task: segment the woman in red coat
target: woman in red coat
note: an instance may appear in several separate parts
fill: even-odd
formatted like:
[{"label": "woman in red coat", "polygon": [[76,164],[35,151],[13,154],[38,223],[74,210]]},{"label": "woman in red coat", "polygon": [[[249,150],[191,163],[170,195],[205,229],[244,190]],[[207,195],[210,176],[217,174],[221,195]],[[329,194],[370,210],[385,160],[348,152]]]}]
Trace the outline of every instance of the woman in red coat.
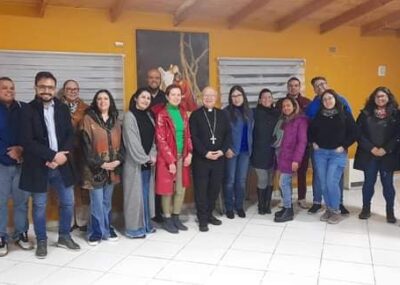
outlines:
[{"label": "woman in red coat", "polygon": [[192,146],[187,113],[180,105],[182,98],[182,92],[179,86],[175,85],[169,85],[166,90],[166,94],[167,104],[159,111],[156,121],[156,137],[157,153],[156,176],[156,193],[162,196],[162,207],[165,218],[164,219],[163,228],[171,233],[177,233],[181,230],[187,230],[187,227],[183,225],[179,218],[185,195],[185,188],[190,187],[190,167],[192,156]]}]

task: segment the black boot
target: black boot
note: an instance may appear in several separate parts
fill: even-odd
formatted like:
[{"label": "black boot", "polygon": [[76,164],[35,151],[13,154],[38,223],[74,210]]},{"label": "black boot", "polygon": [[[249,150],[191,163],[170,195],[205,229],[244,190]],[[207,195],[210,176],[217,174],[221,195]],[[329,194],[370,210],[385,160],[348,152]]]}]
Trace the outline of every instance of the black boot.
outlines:
[{"label": "black boot", "polygon": [[188,227],[187,227],[183,224],[179,218],[179,215],[177,214],[172,214],[172,219],[175,226],[178,230],[180,230],[184,231],[188,230]]},{"label": "black boot", "polygon": [[175,225],[171,217],[164,217],[163,220],[164,220],[163,225],[163,229],[164,229],[170,233],[171,233],[175,234],[179,232],[178,228]]},{"label": "black boot", "polygon": [[265,194],[265,198],[264,205],[265,213],[270,214],[271,214],[271,202],[272,196],[273,186],[267,186],[266,190],[265,188],[266,193]]},{"label": "black boot", "polygon": [[394,214],[394,211],[393,207],[390,207],[386,206],[386,218],[388,223],[396,223],[397,221],[397,220]]},{"label": "black boot", "polygon": [[284,208],[284,211],[281,216],[275,216],[274,221],[275,222],[279,222],[277,223],[289,221],[293,220],[294,217],[293,206],[289,208]]},{"label": "black boot", "polygon": [[265,191],[267,190],[258,188],[257,187],[258,204],[258,214],[262,215],[266,214],[264,204],[265,206]]},{"label": "black boot", "polygon": [[282,209],[276,212],[275,213],[275,218],[280,217],[282,216],[285,211],[285,210],[284,206]]},{"label": "black boot", "polygon": [[359,219],[367,219],[371,216],[370,205],[363,205],[361,213],[359,215]]}]

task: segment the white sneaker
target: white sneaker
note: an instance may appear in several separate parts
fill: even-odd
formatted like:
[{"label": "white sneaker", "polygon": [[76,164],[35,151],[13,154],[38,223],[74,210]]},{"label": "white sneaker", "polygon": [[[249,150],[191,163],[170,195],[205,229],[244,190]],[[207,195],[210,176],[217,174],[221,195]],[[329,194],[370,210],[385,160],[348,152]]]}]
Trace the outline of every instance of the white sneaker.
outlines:
[{"label": "white sneaker", "polygon": [[0,257],[2,257],[8,254],[8,244],[5,238],[6,237],[0,237]]},{"label": "white sneaker", "polygon": [[300,208],[304,209],[308,209],[308,207],[305,199],[300,199],[302,200],[298,200],[297,202]]}]

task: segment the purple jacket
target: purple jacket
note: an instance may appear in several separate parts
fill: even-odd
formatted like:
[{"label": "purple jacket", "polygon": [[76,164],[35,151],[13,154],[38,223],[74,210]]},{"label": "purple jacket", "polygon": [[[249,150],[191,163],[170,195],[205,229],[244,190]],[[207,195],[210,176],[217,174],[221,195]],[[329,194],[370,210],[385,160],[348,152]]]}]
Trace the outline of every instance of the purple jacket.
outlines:
[{"label": "purple jacket", "polygon": [[300,167],[305,151],[307,144],[307,137],[308,119],[303,115],[299,115],[283,125],[284,132],[280,147],[279,153],[277,159],[277,169],[282,173],[292,173],[291,166],[293,162],[298,162]]}]

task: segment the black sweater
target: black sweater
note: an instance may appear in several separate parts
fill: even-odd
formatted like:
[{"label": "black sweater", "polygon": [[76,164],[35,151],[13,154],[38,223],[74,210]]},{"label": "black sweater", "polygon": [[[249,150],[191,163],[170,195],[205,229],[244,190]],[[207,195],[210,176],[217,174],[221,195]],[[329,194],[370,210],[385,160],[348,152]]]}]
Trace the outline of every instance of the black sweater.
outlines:
[{"label": "black sweater", "polygon": [[320,148],[329,149],[335,149],[341,146],[346,149],[354,143],[357,137],[357,127],[355,123],[354,119],[352,115],[344,112],[330,116],[325,116],[320,113],[312,120],[309,129],[309,141],[317,144]]},{"label": "black sweater", "polygon": [[[212,112],[208,112],[203,106],[192,113],[190,117],[190,127],[191,135],[193,146],[193,152],[194,156],[199,156],[204,158],[208,151],[214,151],[221,150],[225,153],[228,149],[231,144],[231,129],[230,124],[226,115],[222,110],[215,108],[214,107]],[[217,118],[215,133],[216,140],[214,145],[210,140],[211,136],[210,128],[207,122],[205,115],[206,114],[212,129],[214,124],[214,112],[216,112],[216,120]]]}]

